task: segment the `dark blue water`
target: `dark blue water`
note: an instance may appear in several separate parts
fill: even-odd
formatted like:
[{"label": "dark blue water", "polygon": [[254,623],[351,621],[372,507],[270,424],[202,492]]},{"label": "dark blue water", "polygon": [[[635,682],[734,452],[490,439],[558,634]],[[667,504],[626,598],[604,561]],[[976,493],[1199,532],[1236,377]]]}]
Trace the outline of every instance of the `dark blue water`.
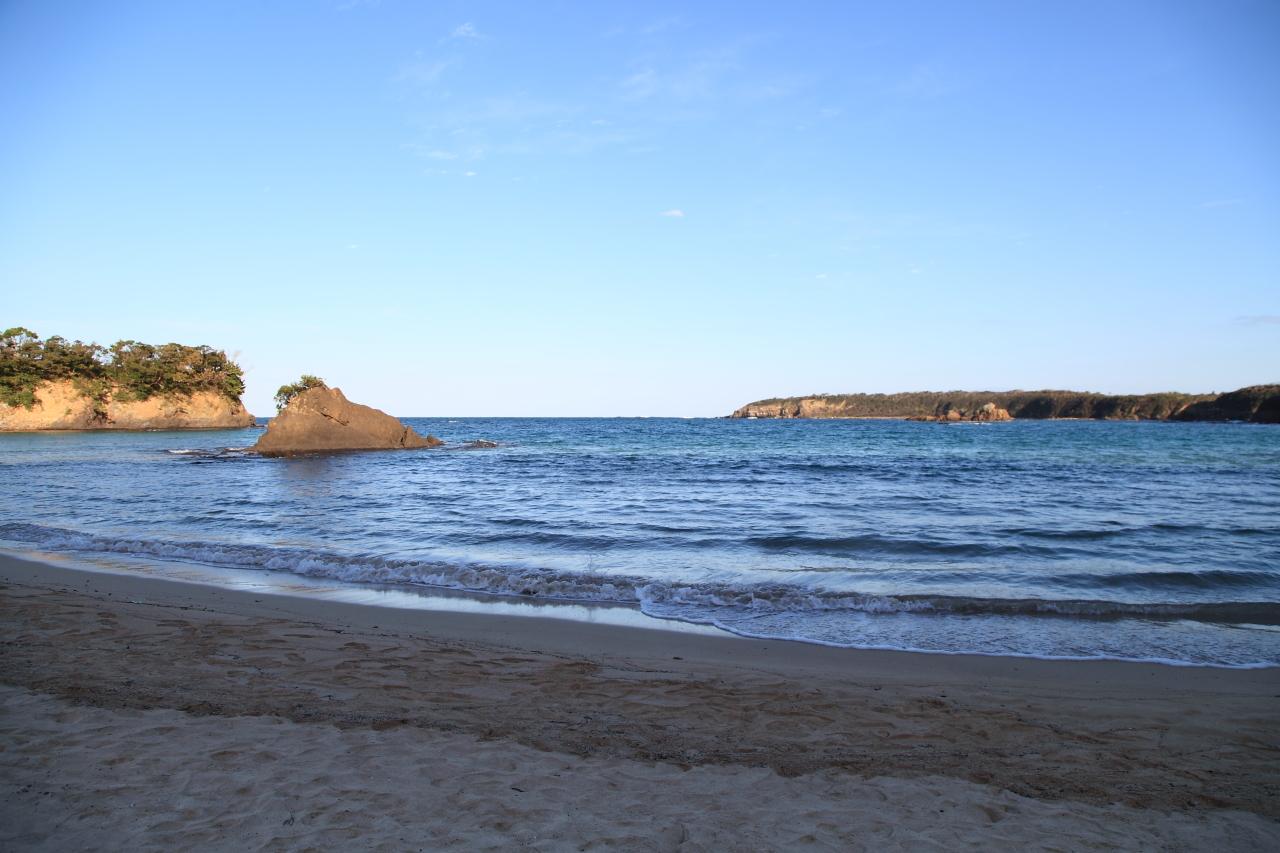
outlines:
[{"label": "dark blue water", "polygon": [[[1280,428],[1248,425],[1069,421],[949,426],[891,421],[754,421],[639,419],[409,419],[412,426],[448,440],[449,449],[270,460],[225,449],[251,445],[258,432],[0,434],[0,537],[18,547],[140,554],[365,582],[423,584],[535,597],[635,603],[652,615],[713,624],[738,633],[854,646],[1074,657],[1109,657],[1239,665],[1280,662]],[[459,449],[471,438],[498,441],[497,449]]]}]

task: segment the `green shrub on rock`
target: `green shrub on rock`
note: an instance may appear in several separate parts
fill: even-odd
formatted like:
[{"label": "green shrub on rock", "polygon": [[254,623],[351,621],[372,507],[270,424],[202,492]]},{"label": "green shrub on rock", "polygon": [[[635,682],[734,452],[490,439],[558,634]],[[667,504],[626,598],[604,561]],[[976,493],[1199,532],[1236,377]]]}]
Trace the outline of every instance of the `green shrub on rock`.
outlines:
[{"label": "green shrub on rock", "polygon": [[275,400],[277,411],[283,410],[294,397],[307,390],[314,388],[327,388],[325,381],[319,377],[307,374],[303,374],[297,382],[280,386],[275,395]]}]

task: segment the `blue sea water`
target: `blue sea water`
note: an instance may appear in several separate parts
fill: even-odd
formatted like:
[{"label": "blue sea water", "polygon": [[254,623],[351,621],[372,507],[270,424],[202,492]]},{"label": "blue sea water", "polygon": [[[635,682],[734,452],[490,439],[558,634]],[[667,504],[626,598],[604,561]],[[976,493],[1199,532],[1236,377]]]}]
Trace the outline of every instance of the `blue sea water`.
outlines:
[{"label": "blue sea water", "polygon": [[[1065,421],[946,425],[885,421],[752,421],[705,419],[405,419],[450,443],[445,449],[267,459],[244,453],[259,431],[0,434],[0,540],[11,549],[123,554],[368,583],[450,588],[488,594],[634,605],[653,617],[713,625],[738,634],[860,647],[1055,657],[1099,657],[1238,666],[1280,664],[1280,428],[1259,425]],[[497,449],[462,449],[473,438],[497,441]]]}]

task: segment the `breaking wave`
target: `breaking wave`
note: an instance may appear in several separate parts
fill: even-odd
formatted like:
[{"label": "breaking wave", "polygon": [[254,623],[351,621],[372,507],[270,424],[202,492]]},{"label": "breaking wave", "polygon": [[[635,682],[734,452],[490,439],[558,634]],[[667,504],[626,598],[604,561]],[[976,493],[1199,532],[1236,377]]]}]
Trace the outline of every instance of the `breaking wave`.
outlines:
[{"label": "breaking wave", "polygon": [[[997,598],[923,594],[879,594],[839,591],[781,583],[680,583],[633,576],[566,572],[533,567],[501,566],[367,555],[351,555],[297,548],[205,542],[187,542],[95,535],[59,528],[22,523],[0,524],[0,538],[53,550],[117,554],[210,564],[230,568],[269,570],[354,583],[407,584],[507,596],[524,596],[560,601],[630,604],[662,617],[667,608],[697,607],[761,613],[845,612],[878,615],[902,614],[972,616],[1057,617],[1096,620],[1188,621],[1234,625],[1280,626],[1280,602],[1144,603],[1086,599]],[[1203,582],[1193,573],[1163,572],[1168,584]],[[1162,573],[1134,573],[1149,587],[1151,576]],[[1214,583],[1231,585],[1229,579],[1215,576]]]}]

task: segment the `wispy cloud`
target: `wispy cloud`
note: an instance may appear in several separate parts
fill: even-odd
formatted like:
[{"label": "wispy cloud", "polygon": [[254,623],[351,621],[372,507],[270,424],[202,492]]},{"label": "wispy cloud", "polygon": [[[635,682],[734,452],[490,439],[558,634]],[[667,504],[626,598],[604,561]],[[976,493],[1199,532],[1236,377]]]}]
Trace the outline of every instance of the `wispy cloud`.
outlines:
[{"label": "wispy cloud", "polygon": [[606,148],[618,149],[637,142],[636,132],[628,126],[592,119],[586,107],[569,102],[543,100],[522,91],[505,95],[464,101],[447,95],[434,98],[431,109],[417,120],[418,139],[403,146],[419,157],[434,160],[456,159],[460,162],[471,163],[501,155],[518,156],[550,153],[567,156],[585,155]]},{"label": "wispy cloud", "polygon": [[707,59],[695,62],[680,68],[664,71],[647,67],[625,77],[622,82],[624,96],[635,101],[664,96],[683,101],[710,98],[715,94],[722,78],[735,67],[731,61]]},{"label": "wispy cloud", "polygon": [[641,99],[650,97],[658,91],[659,85],[658,73],[651,68],[646,68],[630,75],[622,80],[621,86],[627,96],[633,98]]},{"label": "wispy cloud", "polygon": [[452,63],[448,60],[429,60],[421,58],[416,59],[402,66],[393,79],[397,82],[405,83],[420,87],[427,87],[436,84]]},{"label": "wispy cloud", "polygon": [[1240,198],[1230,198],[1226,199],[1220,199],[1203,202],[1200,206],[1206,209],[1212,209],[1236,206],[1244,203],[1244,199]]},{"label": "wispy cloud", "polygon": [[742,50],[741,45],[732,45],[716,49],[702,51],[694,55],[686,62],[666,68],[659,68],[647,63],[619,81],[623,97],[629,100],[642,100],[659,97],[682,101],[707,99],[719,93],[724,88],[725,80],[741,71],[740,57]]},{"label": "wispy cloud", "polygon": [[677,208],[674,208],[661,212],[660,216],[674,218],[684,218],[685,214],[683,210]]},{"label": "wispy cloud", "polygon": [[1280,325],[1280,315],[1271,315],[1263,314],[1261,315],[1242,315],[1235,318],[1236,322],[1241,325],[1247,325],[1251,326],[1260,325]]},{"label": "wispy cloud", "polygon": [[640,28],[639,33],[643,35],[654,35],[670,29],[681,28],[684,22],[680,16],[670,16],[656,20]]},{"label": "wispy cloud", "polygon": [[[621,156],[639,156],[656,150],[671,123],[701,120],[720,100],[746,106],[761,99],[783,99],[812,84],[810,77],[782,72],[763,75],[747,66],[748,54],[762,37],[747,36],[688,51],[677,45],[655,47],[652,40],[611,76],[594,79],[574,96],[563,89],[537,90],[536,76],[528,81],[533,90],[484,91],[490,76],[483,67],[494,58],[468,49],[464,43],[487,38],[471,21],[448,30],[441,46],[418,53],[394,75],[413,113],[408,120],[417,130],[408,149],[427,160],[457,160],[456,166],[503,156],[547,155],[582,156],[609,149]],[[687,25],[678,19],[662,20],[646,28],[655,33]]]},{"label": "wispy cloud", "polygon": [[916,65],[908,74],[898,80],[890,87],[893,94],[906,98],[921,99],[931,99],[951,94],[962,88],[959,80],[931,64]]}]

